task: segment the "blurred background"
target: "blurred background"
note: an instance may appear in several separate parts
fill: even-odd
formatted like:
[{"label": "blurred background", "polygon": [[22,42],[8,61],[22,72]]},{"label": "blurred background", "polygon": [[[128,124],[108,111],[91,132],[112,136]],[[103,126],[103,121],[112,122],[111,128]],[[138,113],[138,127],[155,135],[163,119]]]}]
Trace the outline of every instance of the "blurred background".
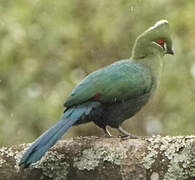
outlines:
[{"label": "blurred background", "polygon": [[[160,19],[167,19],[171,26],[175,52],[175,56],[167,56],[164,59],[165,64],[160,86],[155,95],[147,106],[142,109],[135,117],[123,123],[123,127],[130,132],[139,135],[149,135],[153,134],[170,135],[189,135],[194,134],[195,130],[195,10],[195,0],[165,0],[161,1],[151,0],[147,1],[143,0],[120,0],[116,1],[96,0],[91,1],[85,0],[80,1],[72,0],[14,0],[1,0],[0,3],[0,145],[7,145],[31,142],[58,120],[63,110],[63,103],[74,87],[89,73],[118,60],[127,58],[131,56],[131,51],[135,38],[146,29]],[[104,132],[92,123],[70,128],[63,138],[67,138],[81,135],[84,136],[94,135],[103,136]],[[112,134],[116,134],[116,131],[111,129]]]}]

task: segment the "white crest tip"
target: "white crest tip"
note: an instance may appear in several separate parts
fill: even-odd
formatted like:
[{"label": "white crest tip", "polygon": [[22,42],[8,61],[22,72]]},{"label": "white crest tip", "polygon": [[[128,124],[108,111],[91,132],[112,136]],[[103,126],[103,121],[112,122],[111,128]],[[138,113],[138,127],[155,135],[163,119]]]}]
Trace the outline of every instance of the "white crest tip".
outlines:
[{"label": "white crest tip", "polygon": [[157,22],[156,22],[155,26],[158,26],[162,24],[168,24],[168,21],[166,20],[161,20]]},{"label": "white crest tip", "polygon": [[148,31],[158,28],[160,26],[167,24],[168,26],[168,21],[166,20],[159,20],[161,21],[157,21],[154,26],[150,27],[148,30]]}]

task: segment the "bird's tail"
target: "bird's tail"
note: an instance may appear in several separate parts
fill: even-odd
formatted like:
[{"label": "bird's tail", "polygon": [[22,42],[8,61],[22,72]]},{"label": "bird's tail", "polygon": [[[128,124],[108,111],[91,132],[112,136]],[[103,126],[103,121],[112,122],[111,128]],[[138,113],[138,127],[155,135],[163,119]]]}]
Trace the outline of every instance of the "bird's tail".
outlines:
[{"label": "bird's tail", "polygon": [[70,127],[77,121],[84,116],[88,116],[91,112],[92,110],[97,108],[98,105],[99,107],[99,103],[95,102],[91,103],[85,103],[81,105],[72,107],[66,111],[65,112],[62,116],[58,122],[45,132],[34,142],[24,154],[20,162],[20,165],[24,168],[28,167],[28,166],[37,161],[44,155],[46,151],[56,143],[63,135],[68,129]]}]

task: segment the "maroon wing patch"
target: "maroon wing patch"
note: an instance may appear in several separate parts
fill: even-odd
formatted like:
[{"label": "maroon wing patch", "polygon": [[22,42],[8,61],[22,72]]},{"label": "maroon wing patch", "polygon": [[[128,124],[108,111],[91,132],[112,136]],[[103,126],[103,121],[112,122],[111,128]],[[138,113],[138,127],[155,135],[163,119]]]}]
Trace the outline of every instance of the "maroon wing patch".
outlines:
[{"label": "maroon wing patch", "polygon": [[97,93],[93,95],[89,100],[98,100],[100,98],[101,94],[99,93]]}]

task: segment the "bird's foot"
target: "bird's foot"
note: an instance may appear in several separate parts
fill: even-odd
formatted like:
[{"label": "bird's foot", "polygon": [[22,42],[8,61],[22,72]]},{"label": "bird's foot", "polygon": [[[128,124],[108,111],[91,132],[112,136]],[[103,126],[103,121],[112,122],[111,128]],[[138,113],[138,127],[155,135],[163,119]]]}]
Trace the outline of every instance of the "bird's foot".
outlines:
[{"label": "bird's foot", "polygon": [[103,129],[105,133],[106,136],[111,137],[112,137],[111,133],[107,130],[106,125]]},{"label": "bird's foot", "polygon": [[121,139],[122,140],[135,139],[139,139],[141,137],[133,135],[129,134],[130,135],[125,135],[119,136]]},{"label": "bird's foot", "polygon": [[110,138],[118,138],[118,136],[115,136],[110,133],[105,126],[103,129],[105,133],[105,137]]},{"label": "bird's foot", "polygon": [[144,139],[148,137],[144,136],[139,136],[133,135],[124,130],[120,125],[118,128],[118,131],[123,135],[119,137],[122,139],[120,140],[134,139]]},{"label": "bird's foot", "polygon": [[147,140],[145,139],[150,138],[150,136],[139,136],[128,134],[130,135],[124,135],[120,136],[121,140],[135,139],[138,139]]}]

